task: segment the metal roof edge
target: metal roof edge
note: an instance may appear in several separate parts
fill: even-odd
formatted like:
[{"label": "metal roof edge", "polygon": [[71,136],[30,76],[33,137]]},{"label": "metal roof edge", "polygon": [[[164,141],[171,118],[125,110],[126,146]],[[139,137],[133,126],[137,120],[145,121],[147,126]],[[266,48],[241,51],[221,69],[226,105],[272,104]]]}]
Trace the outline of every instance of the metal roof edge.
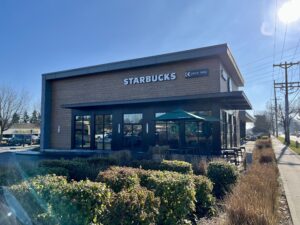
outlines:
[{"label": "metal roof edge", "polygon": [[227,54],[228,47],[226,43],[222,44],[205,47],[176,52],[168,53],[164,54],[133,59],[103,64],[92,66],[84,67],[73,69],[41,74],[47,80],[61,79],[70,77],[74,77],[78,76],[87,75],[104,72],[119,70],[127,69],[166,63],[192,59],[199,58],[209,57],[221,55],[225,53]]},{"label": "metal roof edge", "polygon": [[178,101],[183,100],[203,99],[208,98],[223,98],[234,97],[238,97],[242,96],[246,101],[250,108],[252,108],[252,107],[248,99],[243,91],[234,91],[232,92],[225,92],[209,93],[192,95],[180,96],[164,97],[158,98],[154,98],[140,99],[116,101],[98,102],[79,103],[75,103],[65,104],[61,105],[62,108],[68,108],[87,107],[108,106],[112,105],[133,104],[151,103],[156,102]]}]

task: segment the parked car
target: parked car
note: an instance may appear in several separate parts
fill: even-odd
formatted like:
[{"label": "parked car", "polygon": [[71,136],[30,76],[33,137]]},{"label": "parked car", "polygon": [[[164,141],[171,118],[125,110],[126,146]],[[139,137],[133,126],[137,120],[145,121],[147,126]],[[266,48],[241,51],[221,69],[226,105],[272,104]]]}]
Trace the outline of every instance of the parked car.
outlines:
[{"label": "parked car", "polygon": [[9,135],[5,134],[7,135],[3,135],[1,143],[2,144],[6,145],[10,142],[9,141],[12,137],[12,135]]},{"label": "parked car", "polygon": [[39,145],[40,143],[40,137],[37,135],[32,135],[32,144],[35,145]]},{"label": "parked car", "polygon": [[27,145],[31,145],[32,139],[32,135],[22,134],[14,134],[10,140],[9,140],[8,144],[11,145],[15,146],[27,144]]}]

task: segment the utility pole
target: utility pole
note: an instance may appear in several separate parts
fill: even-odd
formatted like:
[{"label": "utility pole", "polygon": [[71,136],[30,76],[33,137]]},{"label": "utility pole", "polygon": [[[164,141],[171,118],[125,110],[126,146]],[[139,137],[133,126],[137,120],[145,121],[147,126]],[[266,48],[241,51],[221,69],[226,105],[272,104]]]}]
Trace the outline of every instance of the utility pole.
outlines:
[{"label": "utility pole", "polygon": [[288,146],[290,144],[290,140],[289,123],[289,95],[288,97],[289,92],[288,87],[289,89],[288,74],[288,68],[289,68],[295,65],[298,65],[300,62],[295,62],[297,63],[289,62],[291,63],[284,62],[286,63],[274,64],[273,63],[273,67],[279,67],[284,69],[285,71],[285,83],[284,81],[285,87],[285,119],[284,123],[285,129],[285,142]]},{"label": "utility pole", "polygon": [[270,111],[268,115],[270,120],[271,129],[273,137],[275,135],[275,131],[274,120],[273,114],[274,116],[273,109],[272,101],[271,99],[270,106]]},{"label": "utility pole", "polygon": [[274,81],[274,85],[273,83],[274,87],[274,96],[275,100],[274,98],[275,104],[275,134],[277,138],[278,136],[278,118],[277,103],[276,89],[275,86],[275,79]]}]

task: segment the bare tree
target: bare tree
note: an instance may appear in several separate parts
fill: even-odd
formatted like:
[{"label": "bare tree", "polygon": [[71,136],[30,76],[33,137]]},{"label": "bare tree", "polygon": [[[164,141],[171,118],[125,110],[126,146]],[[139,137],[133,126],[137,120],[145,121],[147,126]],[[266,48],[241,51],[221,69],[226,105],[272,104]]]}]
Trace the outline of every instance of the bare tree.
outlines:
[{"label": "bare tree", "polygon": [[[285,118],[285,111],[284,107],[281,103],[279,104],[278,105],[278,116],[280,125],[285,129],[287,128],[286,127],[290,127],[291,120],[297,117],[298,114],[299,116],[299,105],[297,101],[297,104],[291,104],[291,107],[289,109],[288,120],[286,121]],[[287,126],[284,125],[286,125],[285,123],[287,122],[288,123]],[[286,129],[285,131],[286,134]]]},{"label": "bare tree", "polygon": [[15,113],[20,114],[22,113],[25,105],[26,96],[28,96],[23,92],[18,92],[11,88],[6,86],[1,86],[0,89],[0,140],[2,140],[3,133],[4,131],[9,129],[11,126],[13,122],[13,116]]}]

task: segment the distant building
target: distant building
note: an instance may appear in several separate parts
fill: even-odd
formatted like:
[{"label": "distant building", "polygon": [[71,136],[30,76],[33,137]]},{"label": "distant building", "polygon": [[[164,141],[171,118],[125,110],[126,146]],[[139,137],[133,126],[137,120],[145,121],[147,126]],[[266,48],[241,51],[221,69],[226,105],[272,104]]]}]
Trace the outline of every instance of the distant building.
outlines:
[{"label": "distant building", "polygon": [[4,131],[4,135],[22,134],[32,134],[39,135],[40,133],[40,126],[38,124],[24,123],[19,123],[17,124],[13,124],[8,130]]}]

